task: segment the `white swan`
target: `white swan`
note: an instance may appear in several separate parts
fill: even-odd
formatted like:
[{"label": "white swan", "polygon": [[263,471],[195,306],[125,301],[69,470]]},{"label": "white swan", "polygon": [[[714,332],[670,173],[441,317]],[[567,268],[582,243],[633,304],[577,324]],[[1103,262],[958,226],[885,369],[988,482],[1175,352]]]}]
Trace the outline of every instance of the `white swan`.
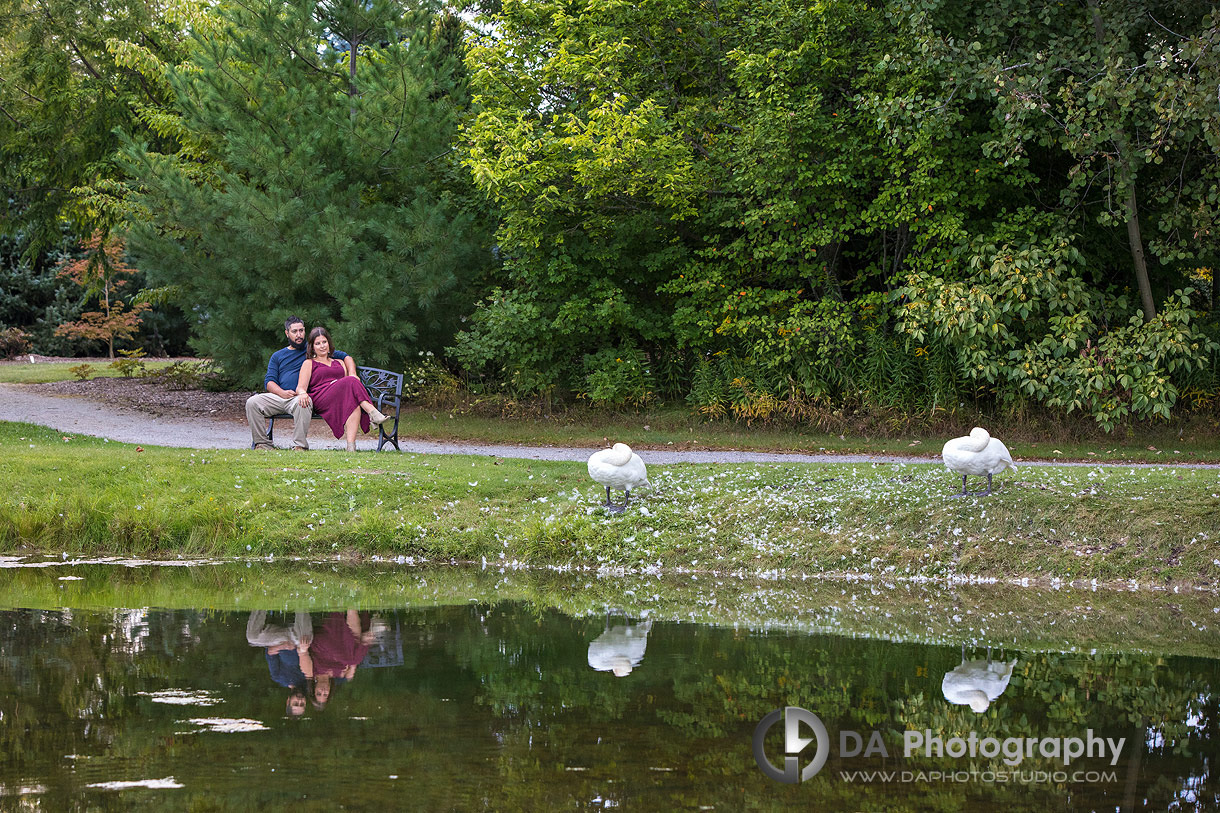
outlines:
[{"label": "white swan", "polygon": [[[645,465],[639,455],[634,453],[625,443],[616,443],[612,448],[599,451],[590,456],[588,460],[588,471],[591,478],[605,486],[607,498],[605,505],[613,513],[619,513],[625,508],[629,499],[631,489],[643,485],[650,486]],[[612,503],[610,495],[612,487],[625,489],[625,500],[621,506]]]},{"label": "white swan", "polygon": [[962,664],[945,674],[942,683],[942,693],[948,702],[957,705],[968,705],[974,712],[979,713],[986,711],[990,703],[999,697],[1006,689],[1017,661],[994,661],[990,659],[990,649],[986,660],[975,660],[965,661],[964,648]]},{"label": "white swan", "polygon": [[968,436],[956,438],[946,442],[942,450],[942,458],[947,468],[963,477],[962,496],[967,495],[966,478],[970,475],[981,476],[985,474],[988,478],[987,490],[979,495],[984,496],[991,494],[992,484],[992,476],[1008,469],[1016,471],[1017,467],[1004,443],[990,436],[986,430],[975,426]]},{"label": "white swan", "polygon": [[595,670],[612,672],[617,677],[625,676],[641,663],[646,650],[647,638],[652,623],[650,618],[639,624],[618,625],[611,627],[607,618],[607,624],[604,632],[590,643],[587,657],[589,666]]}]

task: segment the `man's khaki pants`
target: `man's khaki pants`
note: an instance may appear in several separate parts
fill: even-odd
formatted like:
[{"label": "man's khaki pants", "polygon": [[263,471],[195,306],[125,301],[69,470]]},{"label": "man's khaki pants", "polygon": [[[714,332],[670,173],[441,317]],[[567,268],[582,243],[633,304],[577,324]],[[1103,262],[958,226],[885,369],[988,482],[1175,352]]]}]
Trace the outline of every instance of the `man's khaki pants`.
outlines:
[{"label": "man's khaki pants", "polygon": [[271,393],[261,393],[251,396],[246,403],[246,413],[252,436],[253,445],[257,448],[273,448],[273,444],[267,434],[266,421],[270,416],[286,413],[291,414],[293,419],[293,445],[301,449],[309,449],[308,432],[312,414],[312,408],[299,406],[299,398],[295,397],[286,399]]},{"label": "man's khaki pants", "polygon": [[246,632],[248,642],[251,646],[262,647],[269,647],[287,643],[309,646],[313,639],[313,629],[310,613],[296,610],[292,627],[267,623],[267,610],[251,611]]}]

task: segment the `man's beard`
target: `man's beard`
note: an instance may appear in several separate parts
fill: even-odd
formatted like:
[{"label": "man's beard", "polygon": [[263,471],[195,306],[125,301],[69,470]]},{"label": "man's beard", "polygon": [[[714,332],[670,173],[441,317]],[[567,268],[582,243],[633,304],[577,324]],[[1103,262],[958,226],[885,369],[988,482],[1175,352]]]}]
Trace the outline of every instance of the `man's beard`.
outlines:
[{"label": "man's beard", "polygon": [[290,347],[294,350],[302,350],[305,345],[304,338],[298,342],[294,342],[290,340]]}]

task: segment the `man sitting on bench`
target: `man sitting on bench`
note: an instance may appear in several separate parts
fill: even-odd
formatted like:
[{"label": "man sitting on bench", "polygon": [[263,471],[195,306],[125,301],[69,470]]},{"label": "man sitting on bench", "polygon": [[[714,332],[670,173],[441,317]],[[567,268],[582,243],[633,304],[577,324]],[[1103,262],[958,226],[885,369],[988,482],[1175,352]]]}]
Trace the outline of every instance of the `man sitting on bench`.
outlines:
[{"label": "man sitting on bench", "polygon": [[[253,447],[261,451],[275,448],[267,434],[266,422],[269,417],[287,413],[292,416],[294,429],[293,450],[307,450],[309,425],[312,417],[312,402],[308,395],[297,396],[295,392],[301,368],[306,356],[305,344],[306,330],[302,319],[293,315],[285,321],[285,333],[290,345],[271,355],[265,379],[266,392],[251,396],[246,403],[246,413],[252,436]],[[347,357],[346,353],[334,351],[332,357],[341,360]]]}]

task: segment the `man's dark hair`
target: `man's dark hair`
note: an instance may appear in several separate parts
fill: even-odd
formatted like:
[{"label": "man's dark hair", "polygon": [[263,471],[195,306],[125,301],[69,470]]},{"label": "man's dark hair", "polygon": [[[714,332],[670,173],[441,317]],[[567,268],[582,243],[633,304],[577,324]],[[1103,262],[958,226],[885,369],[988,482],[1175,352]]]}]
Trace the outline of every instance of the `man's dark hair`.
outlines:
[{"label": "man's dark hair", "polygon": [[297,316],[293,315],[286,319],[284,323],[284,327],[285,331],[290,330],[292,325],[298,323],[304,324],[304,320]]}]

